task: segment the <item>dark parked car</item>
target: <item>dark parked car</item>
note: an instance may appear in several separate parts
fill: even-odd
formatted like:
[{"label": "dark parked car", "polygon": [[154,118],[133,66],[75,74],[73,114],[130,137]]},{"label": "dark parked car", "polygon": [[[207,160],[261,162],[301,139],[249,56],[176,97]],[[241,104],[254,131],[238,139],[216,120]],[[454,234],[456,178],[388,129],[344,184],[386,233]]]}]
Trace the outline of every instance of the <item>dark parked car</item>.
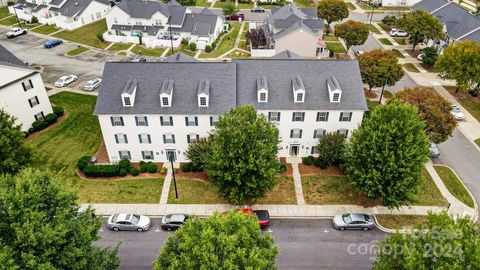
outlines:
[{"label": "dark parked car", "polygon": [[163,217],[161,223],[161,228],[168,231],[175,230],[176,230],[186,223],[186,222],[189,218],[189,216],[185,214],[168,214]]},{"label": "dark parked car", "polygon": [[375,228],[374,218],[372,215],[357,213],[347,213],[349,214],[338,215],[333,218],[332,223],[333,227],[340,230],[351,229],[360,229],[366,231]]},{"label": "dark parked car", "polygon": [[62,44],[64,42],[60,40],[48,40],[44,43],[44,47],[48,49],[48,48],[52,48]]},{"label": "dark parked car", "polygon": [[233,21],[243,21],[245,19],[244,14],[235,14],[233,15],[229,15],[225,16],[226,20]]},{"label": "dark parked car", "polygon": [[260,7],[256,7],[250,10],[252,11],[250,12],[255,13],[264,13],[265,11],[265,9]]}]

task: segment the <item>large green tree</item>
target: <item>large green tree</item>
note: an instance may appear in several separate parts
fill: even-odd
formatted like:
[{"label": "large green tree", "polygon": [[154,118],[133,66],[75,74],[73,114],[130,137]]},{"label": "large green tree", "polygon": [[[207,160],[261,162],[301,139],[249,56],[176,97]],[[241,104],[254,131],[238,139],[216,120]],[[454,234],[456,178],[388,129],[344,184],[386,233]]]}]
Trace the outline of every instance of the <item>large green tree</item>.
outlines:
[{"label": "large green tree", "polygon": [[279,132],[275,124],[271,122],[262,114],[258,114],[253,106],[243,105],[232,109],[220,118],[211,136],[209,157],[206,161],[205,168],[210,180],[217,186],[221,195],[235,203],[243,203],[251,199],[259,198],[274,187],[276,183],[275,176],[278,170],[278,162],[276,158],[279,144]]},{"label": "large green tree", "polygon": [[357,189],[370,198],[381,198],[387,207],[396,207],[413,200],[421,183],[421,170],[429,155],[429,144],[428,139],[424,132],[425,124],[419,117],[417,109],[409,104],[394,101],[386,105],[376,107],[371,113],[370,117],[365,119],[359,128],[353,132],[346,159],[346,168],[349,178],[353,182]]},{"label": "large green tree", "polygon": [[238,8],[236,6],[234,1],[233,1],[227,0],[229,1],[226,1],[222,9],[223,11],[223,15],[227,16],[229,15],[233,15],[237,13],[238,12]]},{"label": "large green tree", "polygon": [[356,46],[364,44],[368,38],[369,34],[369,28],[367,24],[358,21],[348,20],[347,22],[340,24],[335,25],[335,36],[342,38],[345,42],[347,47],[347,52],[351,46]]},{"label": "large green tree", "polygon": [[29,163],[31,156],[31,150],[25,143],[25,134],[21,130],[21,126],[16,124],[15,123],[15,118],[11,116],[4,111],[0,109],[0,174],[11,173],[15,173],[24,167]]},{"label": "large green tree", "polygon": [[96,269],[100,270],[118,268],[119,262],[117,255],[117,249],[111,250],[95,246],[93,242],[99,239],[97,235],[102,223],[100,219],[94,217],[90,209],[80,214],[78,213],[77,196],[73,193],[62,188],[57,177],[48,172],[43,172],[26,169],[14,176],[10,175],[0,176],[0,260],[3,268],[6,257],[8,269]]},{"label": "large green tree", "polygon": [[393,51],[383,51],[379,49],[375,49],[371,51],[366,52],[358,57],[362,81],[369,86],[369,91],[371,91],[373,87],[381,87],[386,81],[386,85],[393,86],[403,77],[404,73],[402,67],[398,62],[398,60]]},{"label": "large green tree", "polygon": [[318,2],[317,11],[318,16],[322,19],[326,20],[327,24],[327,34],[329,31],[331,22],[340,21],[348,17],[349,13],[348,7],[347,3],[342,0],[322,0]]},{"label": "large green tree", "polygon": [[421,119],[425,121],[426,124],[425,131],[430,140],[436,143],[441,143],[449,138],[457,124],[451,112],[451,105],[448,101],[432,90],[424,88],[407,88],[402,91],[396,93],[395,97],[400,100],[408,103],[418,108]]},{"label": "large green tree", "polygon": [[408,33],[413,46],[411,51],[413,52],[418,44],[426,39],[428,40],[439,39],[444,38],[443,24],[437,17],[424,10],[417,10],[410,13],[402,15],[404,16],[397,21],[397,26],[404,30]]},{"label": "large green tree", "polygon": [[319,159],[329,165],[342,163],[345,149],[345,139],[343,135],[338,133],[329,133],[319,138],[319,141],[317,146],[318,156],[318,160]]},{"label": "large green tree", "polygon": [[429,213],[426,225],[420,225],[416,226],[417,230],[413,233],[409,234],[394,233],[383,240],[377,243],[377,256],[372,269],[377,270],[388,270],[392,269],[401,270],[424,269],[478,269],[480,265],[480,249],[477,244],[480,238],[480,226],[467,217],[465,218],[452,218],[445,212],[437,214]]},{"label": "large green tree", "polygon": [[166,269],[183,269],[187,270],[192,269],[216,270],[229,269],[275,269],[275,258],[278,253],[278,248],[273,246],[273,240],[270,234],[263,235],[259,227],[257,219],[252,215],[231,212],[221,215],[216,214],[207,219],[192,218],[172,236],[168,238],[165,245],[162,249],[154,267],[155,270]]},{"label": "large green tree", "polygon": [[455,79],[457,84],[457,92],[460,90],[467,90],[472,86],[480,83],[480,44],[475,41],[458,41],[446,48],[443,53],[438,58],[435,66],[441,71],[447,73],[449,78]]},{"label": "large green tree", "polygon": [[187,158],[191,161],[193,169],[194,170],[198,170],[203,171],[205,166],[205,163],[209,156],[210,147],[209,138],[204,138],[202,137],[197,141],[193,143],[190,143],[186,153]]}]

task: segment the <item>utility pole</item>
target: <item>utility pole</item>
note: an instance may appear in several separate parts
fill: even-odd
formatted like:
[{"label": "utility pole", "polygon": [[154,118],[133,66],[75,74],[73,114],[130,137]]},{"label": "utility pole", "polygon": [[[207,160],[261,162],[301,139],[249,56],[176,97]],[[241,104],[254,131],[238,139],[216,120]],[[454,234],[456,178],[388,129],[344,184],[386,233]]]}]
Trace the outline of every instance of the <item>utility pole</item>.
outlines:
[{"label": "utility pole", "polygon": [[15,14],[16,19],[19,26],[19,27],[23,27],[22,26],[19,19],[17,14],[15,4],[13,7]]}]

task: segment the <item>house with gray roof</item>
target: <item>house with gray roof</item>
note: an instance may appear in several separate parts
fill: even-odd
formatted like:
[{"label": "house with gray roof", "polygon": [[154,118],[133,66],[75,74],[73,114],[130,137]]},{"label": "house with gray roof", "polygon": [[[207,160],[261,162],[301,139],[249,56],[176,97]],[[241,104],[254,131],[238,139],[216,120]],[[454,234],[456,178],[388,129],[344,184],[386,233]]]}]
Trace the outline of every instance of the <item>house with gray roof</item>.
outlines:
[{"label": "house with gray roof", "polygon": [[329,54],[325,44],[322,39],[323,33],[324,23],[323,19],[318,18],[316,9],[312,8],[300,8],[293,4],[289,4],[279,8],[272,8],[271,13],[264,22],[255,24],[251,22],[250,29],[262,29],[265,34],[267,43],[263,48],[252,48],[252,56],[272,56],[279,52],[288,50],[301,56],[309,58],[324,57],[328,57]]},{"label": "house with gray roof", "polygon": [[124,0],[111,9],[106,16],[108,31],[103,36],[106,41],[120,43],[129,43],[144,44],[148,47],[169,47],[173,44],[174,47],[178,47],[181,43],[181,39],[186,39],[190,42],[196,43],[198,49],[204,49],[206,45],[211,45],[223,30],[224,18],[215,14],[206,8],[194,14],[189,8],[182,6],[174,0],[167,3],[156,1],[132,0]]},{"label": "house with gray roof", "polygon": [[104,18],[106,14],[110,9],[112,4],[109,0],[44,0],[40,3],[34,0],[18,0],[15,6],[11,7],[12,14],[14,7],[20,19],[30,21],[34,15],[41,23],[50,24],[54,24],[58,27],[63,29],[72,30]]},{"label": "house with gray roof", "polygon": [[444,30],[446,34],[446,38],[441,41],[437,41],[437,44],[443,48],[456,41],[471,40],[480,42],[480,18],[472,14],[455,3],[447,0],[422,0],[412,7],[413,10],[425,10],[439,18],[444,25]]},{"label": "house with gray roof", "polygon": [[166,162],[169,155],[174,155],[175,161],[184,162],[188,160],[185,154],[189,144],[209,135],[222,114],[239,105],[248,104],[255,106],[258,112],[277,124],[281,140],[278,157],[316,155],[316,146],[320,137],[328,133],[339,133],[347,137],[360,125],[367,107],[358,62],[354,60],[257,59],[245,59],[226,62],[184,62],[180,61],[136,63],[126,62],[110,62],[105,64],[102,85],[96,104],[94,114],[98,116],[109,158],[112,163],[126,158],[136,162],[142,161]]}]

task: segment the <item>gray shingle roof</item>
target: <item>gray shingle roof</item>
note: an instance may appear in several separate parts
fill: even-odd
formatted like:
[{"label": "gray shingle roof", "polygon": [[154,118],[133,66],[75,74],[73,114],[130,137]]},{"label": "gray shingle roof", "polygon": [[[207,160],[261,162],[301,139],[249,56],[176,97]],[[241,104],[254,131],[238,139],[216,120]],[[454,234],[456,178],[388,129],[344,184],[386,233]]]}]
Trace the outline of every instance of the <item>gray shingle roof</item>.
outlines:
[{"label": "gray shingle roof", "polygon": [[197,14],[193,14],[189,13],[190,14],[186,14],[182,27],[179,31],[182,32],[186,32],[194,34],[200,36],[208,36],[214,32],[218,16],[214,15]]},{"label": "gray shingle roof", "polygon": [[158,1],[153,1],[131,0],[123,0],[116,6],[121,9],[128,14],[133,18],[139,18],[150,19],[152,15],[158,12],[162,13],[164,16],[169,17],[170,13],[169,5]]},{"label": "gray shingle roof", "polygon": [[[357,61],[301,60],[247,59],[228,62],[165,63],[159,62],[136,63],[124,62],[110,62],[105,64],[103,76],[102,89],[99,94],[94,114],[221,114],[239,104],[253,104],[259,109],[276,110],[367,110],[359,68]],[[138,80],[138,84],[134,107],[123,107],[121,99],[121,92],[127,80],[133,78]],[[338,82],[342,89],[341,103],[331,103],[328,96],[327,81],[332,74],[341,73]],[[173,80],[173,95],[171,107],[161,107],[159,96],[163,82],[169,79]],[[306,91],[304,103],[293,103],[292,83],[297,76],[301,77]],[[268,82],[269,92],[268,103],[257,103],[257,80],[260,76],[264,76]],[[208,107],[199,107],[197,97],[200,84],[204,79],[210,82]]]},{"label": "gray shingle roof", "polygon": [[203,79],[199,84],[197,94],[209,94],[210,86],[210,81],[206,79]]},{"label": "gray shingle roof", "polygon": [[66,0],[53,0],[48,4],[58,6],[63,2]]},{"label": "gray shingle roof", "polygon": [[302,29],[309,33],[310,33],[315,36],[319,35],[313,31],[306,25],[300,21],[298,21],[294,23],[287,28],[281,31],[274,34],[274,38],[277,39],[278,39],[287,35],[300,29]]},{"label": "gray shingle roof", "polygon": [[96,1],[97,2],[105,5],[110,6],[110,4],[108,0],[67,0],[58,8],[51,8],[51,10],[55,10],[55,11],[60,13],[65,16],[70,17],[77,16],[83,13],[84,10],[89,6],[92,1]]},{"label": "gray shingle roof", "polygon": [[261,76],[257,78],[257,91],[263,89],[267,90],[267,92],[269,88],[268,87],[268,82],[265,76]]},{"label": "gray shingle roof", "polygon": [[160,94],[166,94],[171,95],[173,91],[174,85],[174,81],[171,79],[167,79],[163,81],[160,88]]},{"label": "gray shingle roof", "polygon": [[315,9],[305,8],[307,9],[301,9],[292,4],[288,4],[279,9],[272,9],[272,13],[267,19],[268,25],[273,25],[273,29],[270,30],[274,33],[274,38],[278,38],[288,34],[298,29],[303,27],[308,31],[316,35],[319,31],[323,29],[324,25],[323,20],[318,18]]},{"label": "gray shingle roof", "polygon": [[278,9],[276,8],[272,9],[270,17],[275,20],[281,19],[285,19],[293,15],[301,19],[313,19],[317,18],[317,14],[315,9],[313,13],[310,9],[306,9],[305,8],[306,12],[303,10],[292,4],[288,4]]},{"label": "gray shingle roof", "polygon": [[295,53],[288,50],[285,50],[273,56],[272,59],[281,59],[285,60],[288,59],[302,59],[304,58]]},{"label": "gray shingle roof", "polygon": [[28,67],[23,61],[18,58],[12,53],[0,44],[0,65],[4,65],[9,66],[26,68]]},{"label": "gray shingle roof", "polygon": [[138,81],[135,79],[129,79],[126,83],[122,91],[122,95],[123,94],[125,93],[130,95],[133,94],[134,91],[138,84]]},{"label": "gray shingle roof", "polygon": [[416,10],[420,9],[425,10],[429,12],[431,12],[449,3],[449,1],[447,0],[423,0],[417,3],[412,6],[412,10]]},{"label": "gray shingle roof", "polygon": [[161,62],[198,62],[198,60],[192,57],[179,52],[176,53],[166,58],[158,60]]}]

